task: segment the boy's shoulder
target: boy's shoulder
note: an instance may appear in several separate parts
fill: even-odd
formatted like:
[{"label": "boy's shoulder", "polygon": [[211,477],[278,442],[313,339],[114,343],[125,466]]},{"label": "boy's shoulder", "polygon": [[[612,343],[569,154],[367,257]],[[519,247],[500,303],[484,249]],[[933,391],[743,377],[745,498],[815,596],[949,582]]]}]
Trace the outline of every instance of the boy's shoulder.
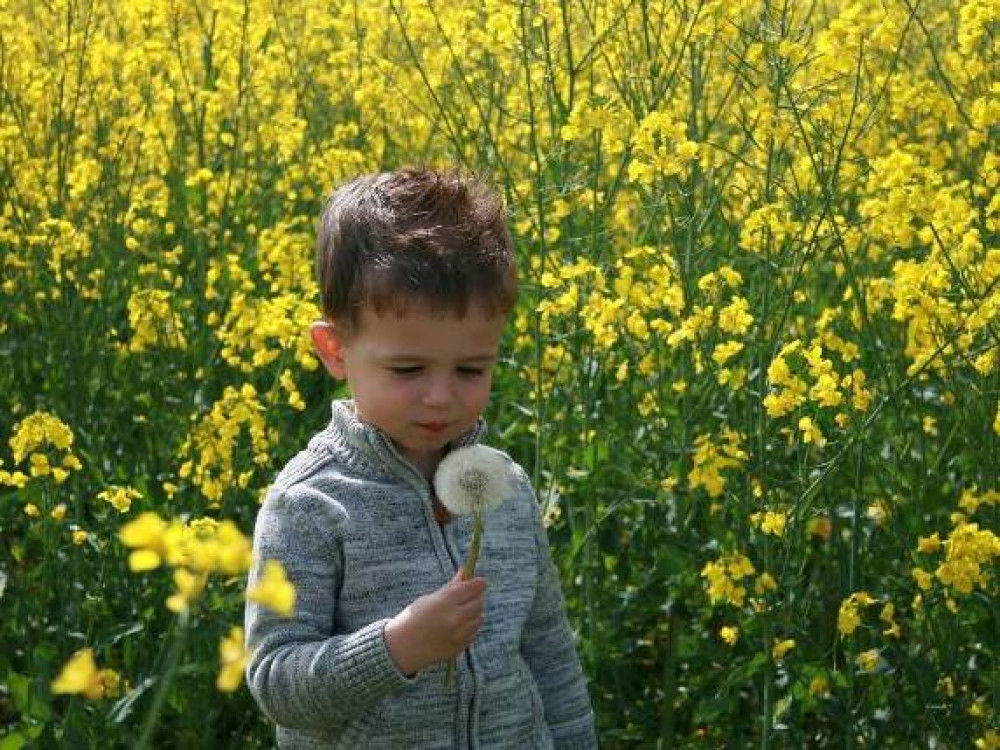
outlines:
[{"label": "boy's shoulder", "polygon": [[316,502],[336,507],[341,505],[341,499],[350,496],[350,488],[358,486],[359,478],[356,468],[325,446],[322,441],[314,438],[307,446],[292,457],[278,473],[267,492],[267,498],[272,501],[279,499],[285,502],[295,502],[308,504]]}]

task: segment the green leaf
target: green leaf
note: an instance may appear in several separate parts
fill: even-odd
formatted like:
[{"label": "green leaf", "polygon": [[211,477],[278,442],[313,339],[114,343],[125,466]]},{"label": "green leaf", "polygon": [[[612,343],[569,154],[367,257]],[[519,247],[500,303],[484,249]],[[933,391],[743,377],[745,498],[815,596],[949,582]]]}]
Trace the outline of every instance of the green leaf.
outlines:
[{"label": "green leaf", "polygon": [[142,681],[131,691],[116,702],[112,707],[107,717],[114,723],[119,724],[128,718],[134,708],[136,701],[151,687],[159,680],[159,677],[154,675],[146,678]]},{"label": "green leaf", "polygon": [[16,706],[22,713],[26,712],[26,709],[30,701],[30,695],[31,679],[12,671],[8,675],[6,679],[6,683]]},{"label": "green leaf", "polygon": [[37,682],[26,676],[11,671],[7,677],[7,685],[15,705],[20,712],[25,715],[43,722],[50,720],[52,715],[47,693],[41,694],[40,687]]},{"label": "green leaf", "polygon": [[19,750],[26,745],[27,740],[23,734],[19,732],[13,734],[7,735],[0,739],[0,750]]}]

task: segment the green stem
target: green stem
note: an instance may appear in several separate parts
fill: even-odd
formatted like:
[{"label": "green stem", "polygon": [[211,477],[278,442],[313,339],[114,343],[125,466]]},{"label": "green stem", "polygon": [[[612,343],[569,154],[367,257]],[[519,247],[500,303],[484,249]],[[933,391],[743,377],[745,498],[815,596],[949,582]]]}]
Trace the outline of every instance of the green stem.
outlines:
[{"label": "green stem", "polygon": [[183,611],[179,616],[175,627],[167,659],[166,671],[161,679],[149,711],[146,716],[140,737],[135,746],[135,750],[144,750],[150,747],[153,733],[167,697],[169,687],[176,673],[185,644],[188,627],[188,611]]},{"label": "green stem", "polygon": [[482,514],[479,509],[474,512],[474,520],[473,537],[467,557],[461,569],[461,576],[463,580],[470,580],[474,575],[481,547],[483,529]]},{"label": "green stem", "polygon": [[[480,509],[476,509],[473,513],[474,517],[473,536],[466,559],[461,568],[461,580],[470,580],[474,575],[480,551],[483,531],[482,513]],[[456,665],[456,659],[451,659],[448,664],[445,679],[445,685],[451,685],[454,680],[454,676]]]}]

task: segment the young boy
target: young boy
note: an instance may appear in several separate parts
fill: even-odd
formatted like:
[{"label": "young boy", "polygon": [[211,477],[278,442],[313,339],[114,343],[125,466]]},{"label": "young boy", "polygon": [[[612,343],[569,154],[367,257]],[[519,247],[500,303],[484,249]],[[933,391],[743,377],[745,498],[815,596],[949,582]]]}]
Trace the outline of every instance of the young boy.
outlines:
[{"label": "young boy", "polygon": [[[325,319],[310,328],[317,353],[331,375],[347,381],[353,398],[333,402],[333,420],[280,472],[259,513],[255,527],[253,586],[268,560],[280,560],[297,592],[295,613],[286,619],[252,602],[246,607],[249,688],[276,728],[281,748],[596,748],[593,715],[538,508],[525,472],[515,465],[515,493],[487,514],[476,579],[464,580],[457,573],[472,538],[469,516],[450,517],[434,494],[432,480],[439,461],[450,449],[478,442],[484,431],[481,414],[488,400],[504,324],[517,296],[512,242],[499,199],[475,179],[454,172],[410,169],[356,179],[335,192],[326,206],[319,231],[317,266]],[[456,659],[455,680],[445,681],[447,663]]]}]

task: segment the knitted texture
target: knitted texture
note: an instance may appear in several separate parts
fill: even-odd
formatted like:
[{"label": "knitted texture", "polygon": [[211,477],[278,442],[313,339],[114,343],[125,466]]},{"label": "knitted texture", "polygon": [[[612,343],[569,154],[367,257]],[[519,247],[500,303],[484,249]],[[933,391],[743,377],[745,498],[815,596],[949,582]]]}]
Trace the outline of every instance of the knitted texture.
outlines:
[{"label": "knitted texture", "polygon": [[[255,585],[267,560],[280,560],[297,592],[294,615],[286,619],[253,602],[246,605],[247,683],[258,704],[276,725],[279,748],[596,748],[593,714],[565,611],[564,601],[530,482],[521,468],[513,463],[515,492],[502,506],[484,515],[484,535],[477,573],[489,582],[483,624],[472,646],[457,660],[456,680],[446,686],[443,662],[408,678],[394,664],[383,636],[386,623],[414,600],[450,582],[464,558],[473,534],[470,517],[458,517],[442,528],[434,519],[431,484],[403,459],[385,434],[356,418],[351,401],[335,401],[331,423],[281,471],[258,514],[254,536],[254,564],[248,584]],[[478,441],[484,430],[482,422],[455,443],[463,446]]]}]

